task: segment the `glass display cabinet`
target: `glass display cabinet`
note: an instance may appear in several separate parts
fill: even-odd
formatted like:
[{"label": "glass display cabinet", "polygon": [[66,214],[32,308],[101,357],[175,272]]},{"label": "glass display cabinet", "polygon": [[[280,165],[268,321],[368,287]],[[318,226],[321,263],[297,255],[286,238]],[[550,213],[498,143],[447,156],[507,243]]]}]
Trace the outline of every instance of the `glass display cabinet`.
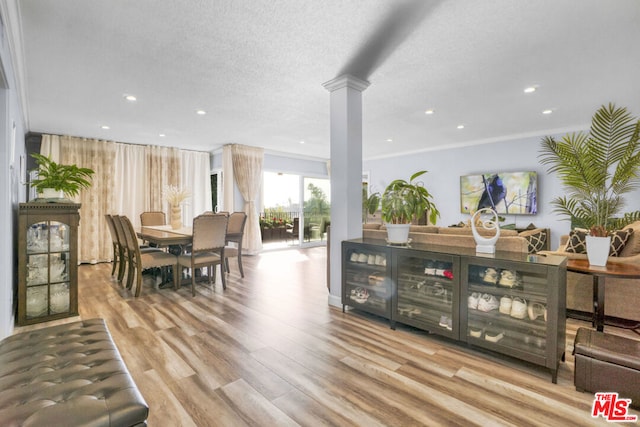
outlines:
[{"label": "glass display cabinet", "polygon": [[79,222],[79,204],[69,203],[22,202],[19,207],[19,275],[17,325],[25,325],[78,315],[77,288],[77,233]]}]

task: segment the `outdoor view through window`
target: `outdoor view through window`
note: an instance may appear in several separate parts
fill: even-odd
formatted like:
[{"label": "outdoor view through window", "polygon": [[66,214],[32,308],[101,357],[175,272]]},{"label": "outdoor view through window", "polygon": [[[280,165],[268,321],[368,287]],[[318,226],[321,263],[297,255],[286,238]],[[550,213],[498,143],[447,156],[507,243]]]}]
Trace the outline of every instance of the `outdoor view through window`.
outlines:
[{"label": "outdoor view through window", "polygon": [[270,172],[265,172],[263,184],[263,209],[260,220],[263,242],[287,242],[291,244],[306,243],[316,243],[325,241],[327,229],[330,219],[330,183],[328,179],[304,177],[298,175]]}]

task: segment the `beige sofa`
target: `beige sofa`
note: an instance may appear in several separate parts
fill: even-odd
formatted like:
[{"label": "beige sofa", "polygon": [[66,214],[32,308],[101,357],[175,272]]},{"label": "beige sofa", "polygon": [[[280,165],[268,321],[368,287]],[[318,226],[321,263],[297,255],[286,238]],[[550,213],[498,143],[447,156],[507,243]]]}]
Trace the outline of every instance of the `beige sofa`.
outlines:
[{"label": "beige sofa", "polygon": [[[640,279],[626,279],[606,278],[605,305],[605,315],[631,320],[640,321]],[[567,309],[593,313],[592,292],[593,276],[577,273],[567,272]],[[640,266],[640,220],[625,227],[635,229],[618,257],[608,257],[608,263],[628,263]],[[586,254],[566,253],[565,248],[568,236],[561,236],[560,247],[554,251],[542,251],[544,253],[567,256],[572,259],[587,259]]]},{"label": "beige sofa", "polygon": [[[412,242],[436,245],[463,247],[475,248],[476,244],[470,227],[442,227],[426,225],[412,225],[410,231],[410,237]],[[528,240],[524,237],[520,236],[518,232],[514,230],[501,230],[500,236],[496,244],[496,251],[503,251],[525,253],[529,253],[529,247]],[[387,232],[385,226],[380,224],[363,224],[363,238],[383,239],[387,239]],[[494,231],[481,229],[479,231],[481,235],[490,236],[494,236]]]}]

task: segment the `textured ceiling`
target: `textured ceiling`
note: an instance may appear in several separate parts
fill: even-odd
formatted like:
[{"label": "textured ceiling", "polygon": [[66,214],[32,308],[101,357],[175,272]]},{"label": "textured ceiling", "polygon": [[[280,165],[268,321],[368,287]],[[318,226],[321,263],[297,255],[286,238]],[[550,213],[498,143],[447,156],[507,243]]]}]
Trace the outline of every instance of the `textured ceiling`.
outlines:
[{"label": "textured ceiling", "polygon": [[[329,94],[321,85],[347,71],[372,83],[363,96],[363,154],[365,158],[580,129],[588,124],[593,113],[602,103],[615,102],[640,117],[640,0],[539,0],[535,1],[491,0],[476,1],[318,0],[19,0],[28,126],[31,131],[212,151],[230,142],[263,147],[270,150],[320,158],[329,158]],[[524,95],[524,87],[538,85],[536,93]],[[123,94],[134,94],[138,100],[133,103],[123,100]],[[435,108],[435,115],[424,115],[427,108]],[[195,115],[197,109],[207,110],[206,116]],[[554,114],[540,114],[550,108]]]}]

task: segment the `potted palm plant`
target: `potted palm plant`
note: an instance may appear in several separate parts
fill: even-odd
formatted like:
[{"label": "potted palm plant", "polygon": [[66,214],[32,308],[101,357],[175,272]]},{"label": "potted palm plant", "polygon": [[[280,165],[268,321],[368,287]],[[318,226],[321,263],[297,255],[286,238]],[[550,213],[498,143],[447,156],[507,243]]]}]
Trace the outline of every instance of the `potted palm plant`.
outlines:
[{"label": "potted palm plant", "polygon": [[48,157],[38,153],[32,153],[31,155],[36,161],[38,165],[38,177],[31,182],[31,186],[36,189],[39,198],[50,199],[64,199],[65,195],[72,197],[78,195],[80,190],[91,186],[91,178],[95,172],[89,168],[82,168],[75,165],[64,165],[57,163]]},{"label": "potted palm plant", "polygon": [[[610,104],[600,107],[594,114],[589,132],[570,133],[557,140],[550,136],[543,138],[541,153],[539,157],[541,163],[548,166],[549,173],[557,173],[566,191],[565,195],[555,198],[552,202],[555,212],[568,216],[576,227],[581,227],[589,230],[587,238],[587,253],[590,263],[596,265],[605,265],[609,250],[610,233],[639,218],[640,211],[628,213],[621,217],[624,206],[624,195],[640,186],[640,120],[631,116],[626,109]],[[595,259],[593,249],[596,238],[606,238],[602,244],[604,253],[600,255],[600,259]]]},{"label": "potted palm plant", "polygon": [[394,244],[406,244],[409,240],[408,236],[411,222],[428,211],[430,223],[435,223],[440,214],[433,201],[431,193],[425,188],[422,181],[415,182],[416,179],[428,171],[420,171],[415,173],[411,176],[409,181],[398,179],[391,182],[385,189],[382,195],[381,204],[382,218],[386,225],[389,243]]}]

